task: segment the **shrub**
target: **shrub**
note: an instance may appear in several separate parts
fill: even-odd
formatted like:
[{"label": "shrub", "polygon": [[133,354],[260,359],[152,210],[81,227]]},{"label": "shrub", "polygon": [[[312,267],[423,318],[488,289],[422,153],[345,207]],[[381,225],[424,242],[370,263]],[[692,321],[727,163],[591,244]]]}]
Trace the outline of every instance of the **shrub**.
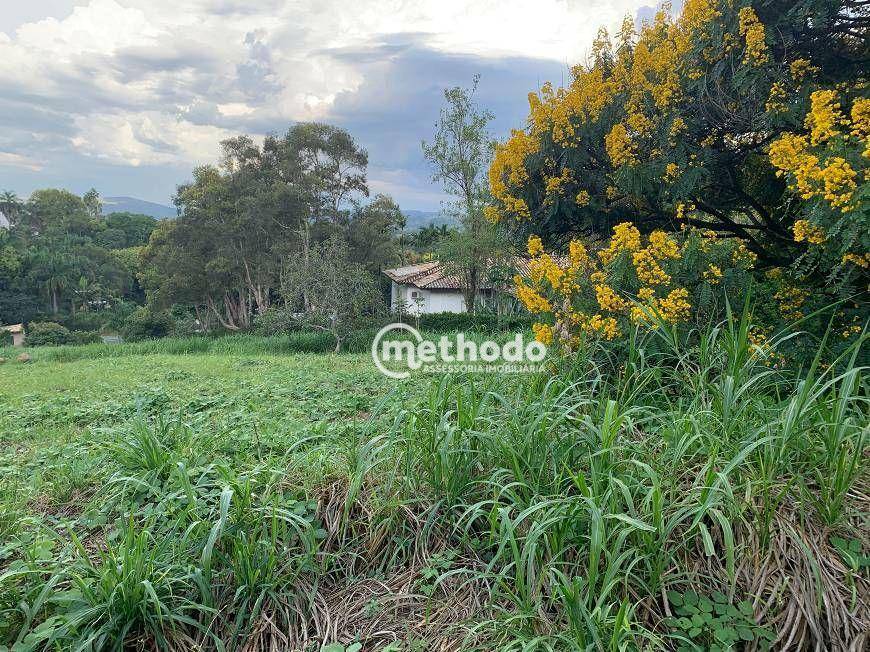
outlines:
[{"label": "shrub", "polygon": [[90,331],[74,331],[72,334],[75,343],[80,345],[97,343],[101,342],[100,332],[96,330],[92,330]]},{"label": "shrub", "polygon": [[298,331],[301,329],[301,322],[297,317],[295,312],[285,307],[272,307],[264,313],[254,316],[253,332],[260,335],[277,335],[289,332]]},{"label": "shrub", "polygon": [[4,330],[0,330],[0,347],[11,346],[13,342],[12,334]]},{"label": "shrub", "polygon": [[175,323],[171,315],[166,312],[153,312],[146,308],[139,308],[126,321],[122,330],[122,334],[125,339],[131,341],[138,341],[148,339],[162,338],[172,333],[174,329]]},{"label": "shrub", "polygon": [[490,333],[523,330],[528,330],[534,320],[527,314],[513,315],[500,315],[491,312],[465,313],[454,313],[444,312],[420,315],[418,318],[404,314],[401,319],[406,323],[418,326],[422,330],[438,332],[461,331],[469,331]]},{"label": "shrub", "polygon": [[57,346],[74,343],[75,339],[67,328],[55,322],[36,322],[30,324],[26,336],[26,343],[30,346]]}]

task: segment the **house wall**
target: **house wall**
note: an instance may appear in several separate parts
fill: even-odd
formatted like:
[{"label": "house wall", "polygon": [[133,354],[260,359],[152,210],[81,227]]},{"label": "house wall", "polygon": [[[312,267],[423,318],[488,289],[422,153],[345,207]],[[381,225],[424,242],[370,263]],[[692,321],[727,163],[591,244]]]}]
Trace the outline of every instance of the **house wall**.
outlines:
[{"label": "house wall", "polygon": [[[392,282],[391,287],[391,308],[394,312],[398,312],[399,305],[402,304],[404,313],[414,315],[443,312],[459,313],[466,312],[464,298],[460,292],[447,290],[433,291],[422,289],[409,285],[402,285]],[[416,292],[416,297],[412,296]]]}]

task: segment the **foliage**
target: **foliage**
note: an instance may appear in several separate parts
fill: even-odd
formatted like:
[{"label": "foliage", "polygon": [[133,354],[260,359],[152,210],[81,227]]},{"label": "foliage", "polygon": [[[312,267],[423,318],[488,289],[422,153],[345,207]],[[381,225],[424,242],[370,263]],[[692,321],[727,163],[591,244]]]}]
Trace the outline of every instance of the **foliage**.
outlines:
[{"label": "foliage", "polygon": [[748,645],[754,642],[760,643],[759,649],[766,650],[776,637],[772,630],[758,627],[754,618],[755,609],[749,600],[742,600],[735,605],[722,592],[716,592],[710,597],[700,596],[690,589],[684,592],[668,591],[668,599],[676,615],[666,622],[689,640],[678,647],[678,651],[685,652],[701,649],[713,652],[732,649],[737,644]]},{"label": "foliage", "polygon": [[74,343],[75,339],[67,328],[55,322],[33,322],[28,325],[26,336],[26,344],[29,346],[56,346]]},{"label": "foliage", "polygon": [[383,300],[374,277],[361,264],[350,261],[348,247],[342,239],[334,236],[328,240],[311,248],[306,258],[289,259],[283,277],[282,293],[286,304],[295,305],[301,297],[306,297],[307,309],[304,315],[305,322],[311,327],[329,332],[335,339],[335,352],[339,352],[346,337],[363,317],[375,316],[384,312]]},{"label": "foliage", "polygon": [[437,253],[439,260],[450,273],[458,277],[468,311],[473,313],[477,308],[479,288],[485,283],[488,271],[493,261],[501,255],[506,246],[498,229],[485,218],[484,209],[489,198],[485,175],[485,169],[491,158],[494,143],[488,132],[488,125],[494,117],[490,112],[478,108],[473,98],[479,79],[475,77],[472,89],[456,87],[444,90],[445,105],[441,110],[432,142],[423,144],[423,154],[433,169],[433,182],[440,182],[448,193],[457,198],[451,209],[461,228],[446,233],[441,237]]},{"label": "foliage", "polygon": [[487,376],[413,377],[397,385],[373,371],[367,352],[339,356],[279,355],[281,338],[232,337],[169,339],[108,347],[76,347],[85,357],[55,357],[64,347],[36,352],[26,375],[10,365],[1,367],[0,448],[0,645],[76,649],[95,636],[103,648],[195,645],[203,649],[344,647],[483,650],[702,649],[739,639],[780,649],[801,638],[818,649],[861,647],[868,577],[860,565],[870,547],[864,534],[867,389],[857,341],[832,369],[772,370],[753,356],[745,316],[661,346],[656,333],[643,331],[620,352],[595,339],[574,360],[554,360],[551,373],[521,378]]},{"label": "foliage", "polygon": [[[828,111],[837,136],[820,159],[839,197],[850,184],[866,185],[858,153],[868,142],[863,127],[866,59],[868,12],[865,2],[807,0],[803,1],[689,0],[676,20],[664,8],[637,35],[629,17],[613,42],[604,29],[598,34],[589,63],[574,66],[570,85],[557,89],[548,83],[530,96],[529,124],[498,148],[490,173],[495,217],[513,223],[522,232],[538,233],[550,247],[574,236],[606,233],[617,223],[632,221],[644,234],[659,229],[674,231],[681,219],[691,225],[739,237],[766,265],[788,265],[807,250],[807,244],[793,241],[792,226],[812,213],[817,224],[831,226],[832,213],[816,214],[820,205],[810,197],[796,198],[776,173],[784,170],[770,159],[782,159],[772,144],[816,123],[813,112]],[[866,202],[831,231],[846,234],[843,248],[862,256],[867,247],[857,234],[866,232]],[[848,136],[832,102],[820,102],[833,88],[843,108],[857,106],[857,120]],[[859,188],[853,192],[855,202],[867,192]]]},{"label": "foliage", "polygon": [[146,339],[161,338],[171,334],[175,326],[174,318],[166,311],[156,312],[146,307],[138,309],[127,318],[121,331],[124,339],[135,342]]}]

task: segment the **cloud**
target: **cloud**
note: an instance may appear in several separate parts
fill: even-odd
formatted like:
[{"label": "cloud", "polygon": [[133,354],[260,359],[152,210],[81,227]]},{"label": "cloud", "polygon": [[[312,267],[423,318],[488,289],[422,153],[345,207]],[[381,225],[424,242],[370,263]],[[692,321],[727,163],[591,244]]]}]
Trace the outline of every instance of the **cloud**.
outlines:
[{"label": "cloud", "polygon": [[[84,184],[98,186],[108,194],[136,194],[150,200],[167,201],[175,183],[183,181],[194,165],[216,160],[219,140],[242,132],[257,136],[283,131],[295,120],[325,120],[342,125],[370,150],[372,185],[395,194],[400,201],[436,205],[440,193],[429,185],[419,141],[430,133],[445,86],[468,84],[475,73],[482,73],[479,101],[498,116],[493,130],[500,136],[524,121],[526,93],[547,80],[567,80],[567,66],[585,57],[600,24],[612,27],[650,3],[642,0],[540,0],[533,8],[523,0],[480,0],[474,3],[438,0],[343,1],[321,0],[76,0],[74,7],[0,33],[0,151],[5,152],[3,182],[17,184],[19,192],[67,178],[80,182],[86,171],[99,175]],[[55,0],[32,0],[47,6],[58,12]]]}]

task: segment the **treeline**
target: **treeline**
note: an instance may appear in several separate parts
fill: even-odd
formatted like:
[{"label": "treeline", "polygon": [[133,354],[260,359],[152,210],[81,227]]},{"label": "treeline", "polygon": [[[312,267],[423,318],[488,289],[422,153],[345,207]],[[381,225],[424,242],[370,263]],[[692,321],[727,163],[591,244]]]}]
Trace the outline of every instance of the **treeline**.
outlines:
[{"label": "treeline", "polygon": [[[179,217],[161,221],[148,216],[123,213],[102,214],[100,196],[94,189],[81,198],[65,190],[39,190],[25,202],[7,191],[0,206],[10,225],[0,229],[0,323],[58,323],[72,331],[118,331],[133,339],[175,333],[251,330],[258,320],[265,329],[277,324],[282,330],[303,326],[332,333],[338,345],[354,321],[385,312],[389,286],[382,269],[430,257],[454,230],[430,225],[406,234],[406,221],[396,201],[385,195],[371,196],[367,178],[368,155],[346,131],[323,123],[301,123],[290,128],[284,136],[267,136],[260,146],[246,135],[223,141],[220,163],[194,169],[191,181],[178,187],[174,200]],[[52,343],[77,341],[73,334],[51,327]]]},{"label": "treeline", "polygon": [[158,221],[151,216],[115,212],[103,217],[98,193],[93,190],[80,197],[64,190],[48,189],[34,192],[26,202],[8,191],[0,197],[0,209],[10,224],[0,229],[0,323],[29,322],[38,319],[72,319],[117,303],[135,304],[144,301],[144,293],[137,279],[139,257]]}]

